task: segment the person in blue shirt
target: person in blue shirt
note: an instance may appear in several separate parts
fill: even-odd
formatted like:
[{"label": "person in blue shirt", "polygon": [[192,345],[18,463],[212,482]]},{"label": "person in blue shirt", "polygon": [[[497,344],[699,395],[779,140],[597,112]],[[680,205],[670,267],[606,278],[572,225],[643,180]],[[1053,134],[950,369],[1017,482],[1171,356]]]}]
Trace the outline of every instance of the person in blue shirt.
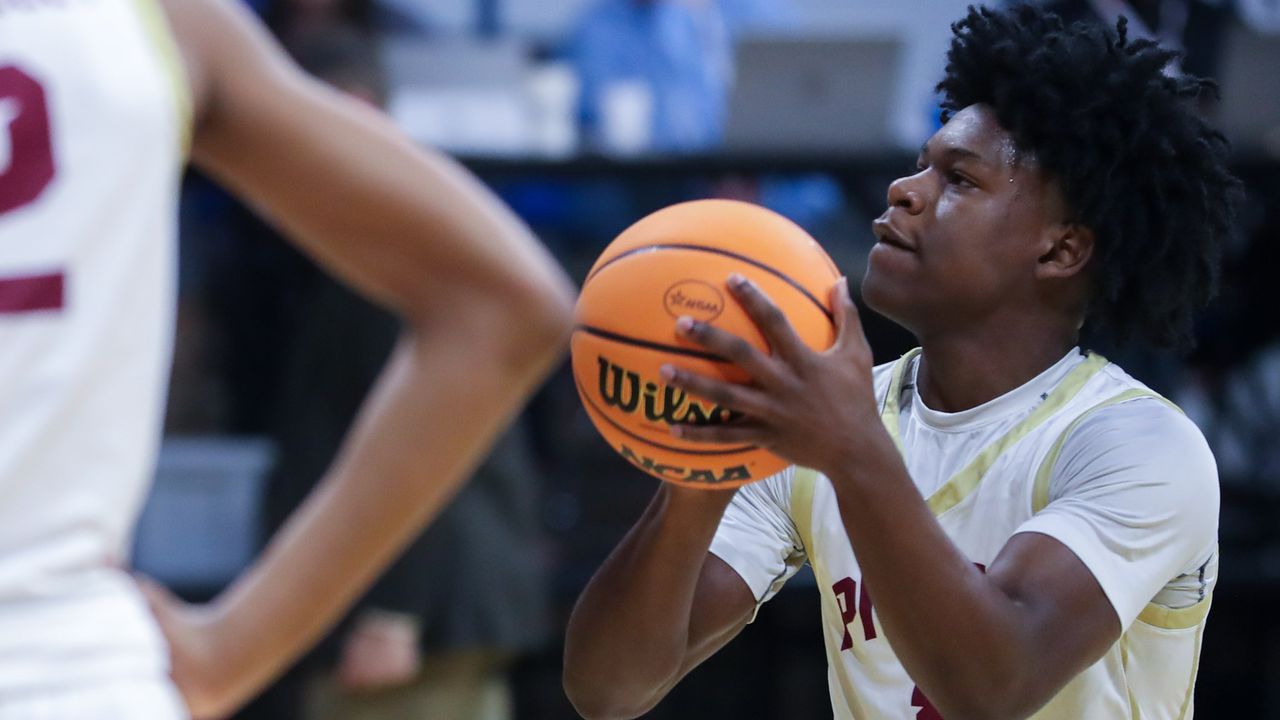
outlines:
[{"label": "person in blue shirt", "polygon": [[647,90],[650,104],[648,150],[663,152],[697,151],[716,146],[722,139],[733,75],[733,39],[736,34],[750,29],[787,23],[786,5],[778,0],[600,0],[585,12],[568,42],[567,55],[578,71],[582,82],[581,117],[587,141],[600,141],[603,131],[605,97],[613,83],[638,83]]}]

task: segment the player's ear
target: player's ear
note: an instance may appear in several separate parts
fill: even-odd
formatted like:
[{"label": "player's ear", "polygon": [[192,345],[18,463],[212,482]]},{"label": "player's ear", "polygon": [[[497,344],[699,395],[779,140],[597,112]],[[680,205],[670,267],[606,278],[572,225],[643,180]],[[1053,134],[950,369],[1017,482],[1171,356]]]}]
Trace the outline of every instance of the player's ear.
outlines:
[{"label": "player's ear", "polygon": [[1095,248],[1095,237],[1092,229],[1075,222],[1066,221],[1046,228],[1048,250],[1039,257],[1035,275],[1040,279],[1064,279],[1080,274],[1088,264]]}]

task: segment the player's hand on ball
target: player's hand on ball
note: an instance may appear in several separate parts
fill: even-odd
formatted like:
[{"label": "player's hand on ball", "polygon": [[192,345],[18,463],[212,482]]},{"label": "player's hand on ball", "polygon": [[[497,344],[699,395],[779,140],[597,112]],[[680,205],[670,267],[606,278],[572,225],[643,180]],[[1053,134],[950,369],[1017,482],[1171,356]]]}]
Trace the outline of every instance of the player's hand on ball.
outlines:
[{"label": "player's hand on ball", "polygon": [[721,405],[745,413],[745,418],[729,424],[695,426],[686,424],[671,427],[673,435],[688,440],[719,443],[750,443],[766,448],[796,464],[828,472],[845,464],[855,450],[859,436],[880,427],[871,377],[873,359],[845,279],[831,289],[837,336],[831,348],[819,353],[803,344],[782,312],[755,284],[735,274],[727,282],[730,291],[756,324],[772,349],[772,355],[764,354],[742,338],[708,324],[683,317],[676,322],[678,334],[733,362],[752,376],[751,384],[734,384],[669,365],[661,368],[665,381]]}]

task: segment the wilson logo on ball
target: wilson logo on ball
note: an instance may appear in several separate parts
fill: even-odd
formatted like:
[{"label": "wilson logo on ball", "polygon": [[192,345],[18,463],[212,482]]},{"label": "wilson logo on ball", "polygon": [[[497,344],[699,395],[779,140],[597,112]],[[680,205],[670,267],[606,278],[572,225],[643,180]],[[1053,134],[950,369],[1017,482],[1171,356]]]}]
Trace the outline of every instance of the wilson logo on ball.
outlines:
[{"label": "wilson logo on ball", "polygon": [[620,455],[639,469],[666,480],[697,485],[714,485],[729,482],[740,482],[753,480],[746,465],[737,465],[718,469],[710,468],[691,468],[661,463],[643,455],[638,454],[622,442],[617,448]]},{"label": "wilson logo on ball", "polygon": [[667,311],[672,317],[689,316],[703,322],[711,322],[724,311],[724,297],[720,290],[708,283],[696,280],[683,280],[669,287],[664,294],[664,305]]},{"label": "wilson logo on ball", "polygon": [[691,373],[730,383],[749,383],[750,375],[734,363],[680,336],[676,319],[688,317],[739,337],[763,354],[771,351],[760,330],[724,283],[732,273],[748,278],[767,294],[806,346],[818,353],[828,349],[836,336],[829,292],[839,280],[839,271],[812,236],[792,221],[765,208],[736,200],[706,199],[666,207],[635,222],[607,245],[586,275],[575,310],[575,330],[570,341],[573,379],[588,417],[613,450],[623,455],[630,465],[665,482],[697,488],[732,488],[775,474],[790,465],[789,461],[756,444],[697,440],[669,433],[674,425],[725,427],[743,416],[713,402],[725,397],[693,394],[684,388],[669,387],[659,371],[667,362]]},{"label": "wilson logo on ball", "polygon": [[608,407],[615,407],[628,414],[641,412],[648,421],[670,424],[684,423],[698,425],[724,424],[739,418],[742,414],[721,406],[696,400],[682,390],[670,386],[642,380],[640,374],[612,362],[603,356],[598,356],[598,391],[603,404]]}]

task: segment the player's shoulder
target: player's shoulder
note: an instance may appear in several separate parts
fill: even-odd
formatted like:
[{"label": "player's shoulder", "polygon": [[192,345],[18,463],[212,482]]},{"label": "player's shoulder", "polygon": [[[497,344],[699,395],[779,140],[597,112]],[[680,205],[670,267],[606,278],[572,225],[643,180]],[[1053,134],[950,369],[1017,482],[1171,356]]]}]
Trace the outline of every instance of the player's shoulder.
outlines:
[{"label": "player's shoulder", "polygon": [[1091,429],[1096,432],[1106,431],[1111,434],[1136,438],[1148,434],[1167,438],[1171,441],[1193,441],[1193,445],[1208,447],[1199,429],[1176,404],[1162,396],[1124,370],[1120,365],[1109,362],[1099,370],[1091,388],[1083,394],[1074,411],[1083,415],[1076,424],[1079,429]]},{"label": "player's shoulder", "polygon": [[793,486],[796,481],[798,468],[793,465],[785,468],[779,472],[755,482],[747,484],[738,490],[736,501],[755,505],[768,506],[786,514],[790,514],[793,494]]},{"label": "player's shoulder", "polygon": [[1159,394],[1114,363],[1109,362],[1099,371],[1096,385],[1088,394],[1078,411],[1086,414],[1079,424],[1097,428],[1108,428],[1115,431],[1151,431],[1166,434],[1171,438],[1188,439],[1197,438],[1203,443],[1203,436],[1198,428],[1175,403]]},{"label": "player's shoulder", "polygon": [[1063,458],[1074,458],[1072,464],[1079,468],[1092,467],[1091,475],[1101,473],[1106,468],[1132,468],[1141,470],[1145,477],[1179,485],[1193,492],[1217,491],[1216,463],[1209,445],[1199,427],[1173,403],[1156,393],[1115,364],[1109,364],[1099,372],[1101,384],[1078,410],[1081,414],[1064,440]]}]

